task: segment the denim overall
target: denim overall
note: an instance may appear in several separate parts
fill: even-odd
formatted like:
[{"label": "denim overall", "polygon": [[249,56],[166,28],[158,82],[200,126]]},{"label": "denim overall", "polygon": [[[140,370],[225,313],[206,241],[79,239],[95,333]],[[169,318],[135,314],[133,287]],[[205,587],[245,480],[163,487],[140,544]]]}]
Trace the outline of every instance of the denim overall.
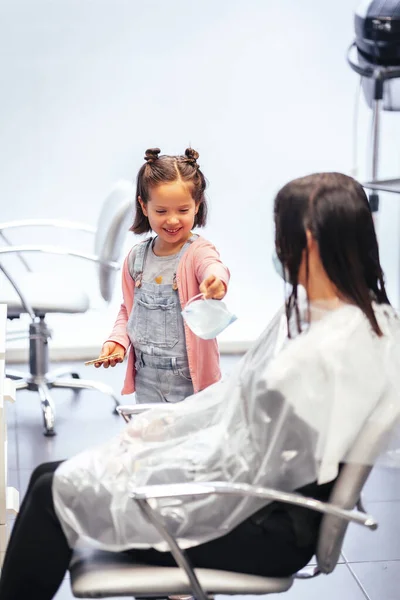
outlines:
[{"label": "denim overall", "polygon": [[172,284],[143,283],[142,278],[148,252],[153,242],[152,238],[138,246],[134,264],[130,271],[135,283],[134,305],[127,324],[127,332],[134,348],[136,360],[135,364],[136,372],[135,383],[137,403],[178,402],[193,394],[193,388],[188,362],[184,327],[176,280],[176,269],[181,258],[194,238],[189,239],[176,256],[175,273]]}]

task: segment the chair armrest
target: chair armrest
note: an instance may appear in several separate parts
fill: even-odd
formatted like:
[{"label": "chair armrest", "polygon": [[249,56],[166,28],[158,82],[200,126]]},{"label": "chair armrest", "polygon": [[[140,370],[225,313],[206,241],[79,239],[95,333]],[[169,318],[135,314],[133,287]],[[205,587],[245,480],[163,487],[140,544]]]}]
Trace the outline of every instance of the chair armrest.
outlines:
[{"label": "chair armrest", "polygon": [[[77,231],[84,231],[93,234],[97,233],[94,227],[82,223],[65,220],[54,219],[25,219],[21,220],[16,220],[8,222],[0,223],[0,236],[9,247],[13,245],[6,235],[4,234],[4,230],[17,229],[24,227],[42,227],[44,226],[49,227],[69,229]],[[18,254],[19,259],[29,273],[33,270],[29,266],[24,257]]]},{"label": "chair armrest", "polygon": [[144,404],[126,405],[119,405],[117,408],[117,412],[122,416],[127,415],[125,416],[137,415],[147,411],[156,406],[155,404],[147,403],[149,404],[142,403]]},{"label": "chair armrest", "polygon": [[24,227],[51,227],[69,229],[83,231],[94,234],[96,232],[96,228],[82,223],[67,220],[55,219],[24,219],[22,220],[16,220],[8,222],[0,223],[0,231],[7,229],[16,229]]},{"label": "chair armrest", "polygon": [[[18,254],[18,258],[28,272],[31,272],[31,269],[29,265],[23,256],[19,255]],[[0,228],[0,236],[3,240],[8,246],[12,246],[13,244],[3,232]]]},{"label": "chair armrest", "polygon": [[117,408],[117,412],[122,415],[127,415],[127,416],[140,414],[155,407],[155,404],[148,403],[148,404],[142,403],[144,404],[128,405],[119,405]]},{"label": "chair armrest", "polygon": [[[245,484],[239,484],[220,482],[205,482],[201,483],[174,484],[146,486],[135,489],[129,496],[136,502],[145,516],[166,542],[178,566],[184,570],[190,583],[193,595],[198,600],[207,600],[207,595],[202,588],[191,563],[185,552],[166,528],[159,514],[152,505],[151,500],[158,498],[168,498],[190,496],[201,496],[213,494],[261,498],[268,500],[275,500],[315,510],[319,512],[333,515],[365,526],[373,530],[377,528],[377,524],[372,517],[364,514],[358,514],[354,511],[344,510],[332,504],[326,503],[297,494],[282,492],[276,490]],[[311,576],[317,575],[319,571],[317,569]]]},{"label": "chair armrest", "polygon": [[372,530],[377,529],[378,525],[372,516],[352,510],[342,509],[333,504],[327,503],[295,493],[282,492],[274,489],[261,487],[242,483],[217,482],[211,482],[157,485],[139,487],[129,493],[130,497],[136,500],[147,500],[163,498],[203,496],[213,494],[256,498],[281,502],[299,506],[341,518],[349,522],[353,522],[364,526]]},{"label": "chair armrest", "polygon": [[120,266],[119,263],[110,261],[102,261],[95,255],[78,252],[72,249],[48,245],[49,246],[33,245],[19,245],[15,246],[0,247],[0,254],[8,254],[26,252],[36,252],[40,253],[61,255],[77,257],[93,262],[107,266],[115,270],[119,270]]},{"label": "chair armrest", "polygon": [[[185,552],[166,528],[159,513],[151,503],[151,499],[191,496],[191,497],[215,494],[246,497],[252,497],[269,500],[274,500],[308,508],[319,512],[333,515],[348,521],[363,525],[372,530],[377,529],[377,524],[371,516],[356,512],[342,509],[332,504],[326,503],[297,494],[282,492],[276,490],[243,484],[233,484],[222,482],[195,483],[146,486],[136,489],[128,495],[136,501],[142,512],[166,542],[178,566],[184,570],[190,583],[194,597],[200,600],[207,600],[207,596],[202,588],[194,570]],[[318,575],[319,569],[310,574],[300,574],[298,578],[306,578]]]},{"label": "chair armrest", "polygon": [[119,414],[123,417],[126,422],[130,422],[130,417],[139,415],[153,408],[162,404],[163,408],[171,407],[170,410],[174,410],[173,409],[174,404],[168,405],[169,404],[164,405],[163,403],[142,403],[144,404],[128,405],[119,405],[116,409]]}]

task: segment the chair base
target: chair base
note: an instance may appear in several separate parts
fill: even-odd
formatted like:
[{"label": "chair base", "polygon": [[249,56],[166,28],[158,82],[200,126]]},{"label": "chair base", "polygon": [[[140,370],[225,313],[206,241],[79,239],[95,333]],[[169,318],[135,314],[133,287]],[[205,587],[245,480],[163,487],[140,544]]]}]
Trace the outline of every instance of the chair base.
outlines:
[{"label": "chair base", "polygon": [[16,390],[26,390],[38,392],[40,398],[44,424],[44,436],[55,436],[55,409],[50,390],[54,388],[63,388],[78,391],[84,389],[96,390],[110,396],[115,404],[114,413],[120,403],[112,388],[104,383],[80,378],[79,374],[74,372],[69,368],[62,368],[48,372],[48,340],[52,335],[47,326],[44,316],[40,316],[38,320],[32,321],[29,330],[29,359],[30,373],[24,373],[12,370],[6,370],[6,376],[16,381]]}]

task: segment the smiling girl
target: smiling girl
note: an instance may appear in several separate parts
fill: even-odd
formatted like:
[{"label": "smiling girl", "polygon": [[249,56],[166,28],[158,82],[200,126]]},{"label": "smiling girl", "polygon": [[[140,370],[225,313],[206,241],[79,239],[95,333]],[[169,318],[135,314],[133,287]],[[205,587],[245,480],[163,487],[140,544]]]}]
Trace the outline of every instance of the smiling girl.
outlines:
[{"label": "smiling girl", "polygon": [[145,151],[145,162],[137,175],[136,210],[132,231],[138,235],[152,231],[155,235],[133,247],[124,262],[122,278],[123,301],[110,337],[103,346],[100,357],[119,355],[94,366],[113,366],[122,361],[128,351],[128,362],[123,394],[136,393],[136,402],[177,402],[194,393],[220,380],[219,354],[216,340],[203,340],[193,334],[183,321],[181,311],[190,298],[202,292],[206,298],[222,299],[226,295],[230,272],[222,263],[215,247],[203,237],[193,233],[191,229],[206,225],[207,207],[205,196],[206,180],[197,162],[199,154],[191,148],[187,149],[184,156],[159,155],[160,150],[156,148]]}]

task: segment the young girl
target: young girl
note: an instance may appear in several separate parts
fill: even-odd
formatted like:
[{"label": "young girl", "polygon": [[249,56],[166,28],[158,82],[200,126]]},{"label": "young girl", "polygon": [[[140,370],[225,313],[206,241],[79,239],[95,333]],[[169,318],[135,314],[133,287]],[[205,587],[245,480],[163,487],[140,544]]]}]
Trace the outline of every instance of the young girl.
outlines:
[{"label": "young girl", "polygon": [[145,162],[137,175],[136,212],[131,230],[138,235],[153,231],[156,235],[133,247],[124,262],[122,278],[123,301],[112,332],[101,351],[101,358],[114,354],[119,355],[102,363],[105,368],[121,362],[129,349],[126,378],[122,393],[129,394],[136,391],[136,400],[141,403],[158,402],[177,402],[192,394],[205,388],[220,379],[219,354],[216,340],[204,340],[194,335],[184,322],[181,313],[189,299],[201,293],[207,298],[221,299],[225,296],[229,280],[229,271],[222,263],[214,246],[201,236],[192,233],[192,228],[205,226],[208,206],[205,197],[206,180],[197,162],[199,154],[191,148],[185,150],[185,156],[159,156],[160,150],[156,148],[145,151]]}]

